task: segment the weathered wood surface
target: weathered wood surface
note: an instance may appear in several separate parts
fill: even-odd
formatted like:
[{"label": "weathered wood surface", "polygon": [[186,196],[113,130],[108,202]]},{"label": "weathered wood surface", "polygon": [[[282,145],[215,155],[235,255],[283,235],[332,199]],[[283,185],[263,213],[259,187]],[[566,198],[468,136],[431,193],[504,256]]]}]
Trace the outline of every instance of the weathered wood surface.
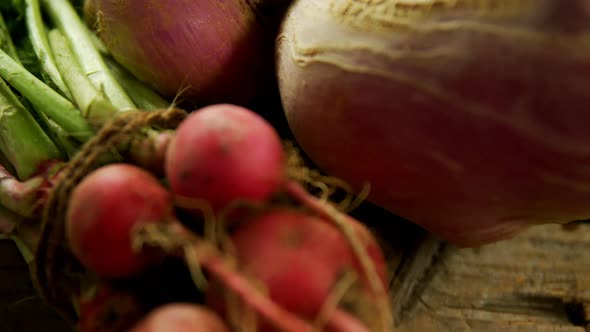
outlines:
[{"label": "weathered wood surface", "polygon": [[[395,314],[398,324],[396,332],[460,332],[465,331],[488,332],[590,332],[590,225],[583,225],[574,230],[566,230],[559,226],[546,226],[535,228],[511,240],[475,249],[457,249],[429,237],[415,227],[400,221],[388,231],[391,236],[391,267],[394,272],[393,289]],[[69,332],[68,327],[37,298],[28,277],[28,270],[10,241],[0,241],[0,332]]]},{"label": "weathered wood surface", "polygon": [[476,331],[481,332],[494,331],[517,332],[590,332],[590,225],[584,224],[573,230],[567,230],[557,225],[537,227],[511,240],[475,249],[457,249],[430,239],[421,248],[422,252],[413,262],[413,268],[401,275],[394,282],[394,298],[399,332],[437,331],[444,332]]}]

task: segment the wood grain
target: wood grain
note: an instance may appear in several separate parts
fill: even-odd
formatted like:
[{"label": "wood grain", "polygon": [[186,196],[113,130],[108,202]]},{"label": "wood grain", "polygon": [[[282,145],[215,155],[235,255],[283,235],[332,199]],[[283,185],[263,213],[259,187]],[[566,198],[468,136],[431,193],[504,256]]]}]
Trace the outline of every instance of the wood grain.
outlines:
[{"label": "wood grain", "polygon": [[[491,331],[522,332],[535,331],[590,332],[590,226],[584,225],[572,230],[567,230],[560,226],[552,225],[534,228],[510,240],[474,249],[459,249],[444,244],[436,251],[424,251],[425,255],[419,255],[413,263],[416,269],[414,274],[408,273],[393,282],[399,286],[393,296],[397,308],[404,307],[403,311],[397,313],[399,332],[430,331],[452,332],[473,331],[484,332]],[[408,287],[419,290],[409,299],[403,296]],[[415,276],[422,270],[422,278]],[[406,302],[405,307],[397,302]],[[428,255],[439,257],[434,259]]]}]

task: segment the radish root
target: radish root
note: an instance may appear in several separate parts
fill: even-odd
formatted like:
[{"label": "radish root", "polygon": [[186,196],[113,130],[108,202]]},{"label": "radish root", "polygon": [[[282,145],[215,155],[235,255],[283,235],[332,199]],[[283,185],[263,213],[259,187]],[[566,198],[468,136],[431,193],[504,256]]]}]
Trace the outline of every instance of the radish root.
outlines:
[{"label": "radish root", "polygon": [[[287,173],[289,178],[300,183],[310,186],[319,190],[319,199],[326,202],[331,201],[339,211],[346,213],[351,211],[358,207],[368,196],[370,189],[370,184],[365,184],[359,194],[354,194],[352,187],[346,182],[338,178],[321,174],[318,170],[307,167],[299,149],[293,142],[285,141],[284,146],[287,157]],[[333,199],[334,195],[344,193],[344,197],[338,201]]]},{"label": "radish root", "polygon": [[212,275],[252,308],[260,315],[282,331],[289,332],[309,332],[314,331],[313,326],[283,309],[258,290],[238,272],[233,262],[212,245],[195,234],[183,229],[179,223],[172,223],[167,225],[157,224],[146,225],[136,233],[137,247],[145,245],[160,247],[169,252],[175,252],[180,249],[188,266],[192,269],[196,266],[200,266]]},{"label": "radish root", "polygon": [[377,272],[376,267],[356,235],[349,221],[351,217],[339,211],[333,206],[307,193],[299,183],[292,181],[285,185],[285,191],[302,204],[306,206],[316,213],[334,223],[341,231],[348,241],[361,266],[373,294],[375,295],[379,318],[378,322],[379,326],[378,331],[389,332],[394,327],[389,297],[387,290],[383,285]]}]

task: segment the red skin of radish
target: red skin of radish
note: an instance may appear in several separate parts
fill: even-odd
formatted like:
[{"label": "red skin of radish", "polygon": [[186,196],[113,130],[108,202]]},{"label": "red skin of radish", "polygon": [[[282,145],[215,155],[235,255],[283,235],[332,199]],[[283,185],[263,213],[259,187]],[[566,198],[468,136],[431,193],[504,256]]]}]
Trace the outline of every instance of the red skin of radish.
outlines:
[{"label": "red skin of radish", "polygon": [[[578,40],[590,30],[590,9],[587,1],[542,0],[526,2],[498,1],[499,6],[514,6],[503,14],[481,11],[474,2],[458,1],[456,6],[432,7],[430,3],[408,5],[408,10],[425,10],[415,18],[398,26],[395,15],[387,15],[389,2],[354,2],[346,13],[332,1],[301,0],[294,3],[284,23],[278,54],[278,71],[283,103],[290,127],[303,149],[325,172],[343,179],[359,188],[367,181],[371,184],[370,200],[426,228],[441,237],[461,246],[475,246],[507,238],[532,225],[585,219],[590,216],[590,112],[586,109],[590,103],[590,48],[580,48]],[[358,11],[366,15],[354,17]]]},{"label": "red skin of radish", "polygon": [[111,164],[100,168],[89,174],[73,191],[67,214],[66,233],[71,250],[84,266],[101,276],[109,278],[127,277],[138,273],[160,257],[156,253],[145,250],[136,253],[132,247],[132,230],[143,224],[169,221],[172,214],[172,195],[149,173],[135,166],[127,164]]},{"label": "red skin of radish", "polygon": [[127,330],[140,319],[143,314],[144,309],[133,295],[122,290],[115,289],[106,283],[99,283],[91,293],[84,294],[80,297],[79,310],[79,317],[78,328],[80,332],[115,332]]},{"label": "red skin of radish", "polygon": [[252,201],[261,201],[267,199],[278,190],[284,179],[284,154],[280,138],[272,126],[260,116],[249,110],[235,105],[222,104],[205,107],[190,114],[177,129],[176,134],[167,151],[165,169],[172,192],[178,196],[207,200],[216,211],[237,199],[244,199]]},{"label": "red skin of radish", "polygon": [[271,78],[273,39],[259,23],[249,1],[243,0],[210,1],[178,0],[171,1],[119,0],[94,0],[86,6],[87,21],[95,21],[96,11],[100,12],[98,34],[117,61],[164,96],[172,98],[182,91],[182,99],[190,99],[200,103],[209,104],[217,102],[247,103],[265,83],[263,77]]},{"label": "red skin of radish", "polygon": [[[350,270],[356,271],[359,276],[363,276],[360,266],[349,245],[340,231],[327,221],[305,213],[287,209],[274,209],[242,224],[231,236],[237,257],[244,271],[264,284],[271,299],[289,311],[310,319],[314,319],[343,271]],[[373,250],[377,245],[370,237],[361,236],[361,241],[368,249],[370,258],[374,261],[380,278],[385,283],[385,263],[381,250]],[[209,298],[213,307],[222,310],[223,305],[219,303],[221,296],[217,293],[220,289],[213,287]]]},{"label": "red skin of radish", "polygon": [[131,332],[225,332],[229,332],[229,329],[217,314],[204,306],[186,303],[171,303],[155,309],[132,329]]}]

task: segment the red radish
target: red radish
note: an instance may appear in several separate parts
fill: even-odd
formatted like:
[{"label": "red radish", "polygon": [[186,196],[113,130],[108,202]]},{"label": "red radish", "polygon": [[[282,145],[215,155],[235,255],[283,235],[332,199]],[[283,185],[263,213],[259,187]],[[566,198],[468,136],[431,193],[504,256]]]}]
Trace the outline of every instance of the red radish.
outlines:
[{"label": "red radish", "polygon": [[280,90],[287,119],[297,141],[312,160],[327,173],[340,178],[360,189],[366,180],[371,184],[370,200],[456,244],[474,246],[507,238],[524,228],[540,223],[565,222],[590,217],[590,111],[590,46],[581,42],[590,30],[590,7],[587,0],[489,1],[458,0],[454,1],[374,1],[300,0],[294,2],[283,22],[277,61]]},{"label": "red radish", "polygon": [[267,199],[278,190],[284,179],[284,154],[280,137],[274,129],[264,118],[248,109],[228,104],[219,104],[200,109],[188,116],[177,129],[176,136],[170,144],[166,157],[165,171],[173,194],[183,197],[207,200],[216,211],[235,200],[262,201]]},{"label": "red radish", "polygon": [[116,60],[163,95],[174,98],[180,91],[183,97],[207,104],[218,102],[247,103],[272,77],[273,35],[268,33],[274,29],[267,29],[261,25],[252,1],[246,0],[202,1],[187,0],[165,1],[152,1],[148,4],[143,0],[89,0],[86,5],[86,17]]},{"label": "red radish", "polygon": [[66,234],[71,250],[84,266],[102,276],[112,278],[129,276],[137,273],[155,261],[157,255],[147,251],[135,252],[132,246],[132,231],[142,225],[170,220],[173,208],[171,194],[158,181],[154,176],[138,167],[120,163],[104,166],[90,173],[73,191],[67,213]]},{"label": "red radish", "polygon": [[171,303],[154,309],[151,313],[130,330],[132,332],[229,332],[229,329],[217,314],[204,306],[190,303]]},{"label": "red radish", "polygon": [[364,251],[368,257],[376,265],[371,267],[365,266],[367,262],[359,261],[359,267],[364,270],[363,275],[369,283],[370,276],[367,275],[367,269],[374,269],[377,275],[376,276],[380,283],[386,283],[386,266],[379,263],[384,261],[384,254],[377,240],[368,228],[362,223],[350,216],[338,210],[328,202],[320,199],[312,195],[305,190],[302,185],[294,181],[288,181],[284,187],[284,192],[286,193],[298,203],[305,207],[325,220],[340,229],[343,234],[357,255],[361,255],[360,251]]},{"label": "red radish", "polygon": [[[317,316],[334,287],[346,271],[355,272],[361,281],[361,289],[366,292],[368,287],[359,266],[359,262],[345,239],[338,229],[324,220],[304,212],[284,208],[271,210],[244,223],[231,236],[238,262],[245,272],[261,282],[267,290],[271,299],[289,311],[311,320]],[[381,252],[371,255],[384,284],[385,282],[385,262]],[[221,309],[217,300],[219,288],[213,288],[209,298]],[[367,299],[359,296],[355,305],[362,305]],[[367,247],[375,245],[369,239],[363,238]],[[368,306],[373,305],[369,302],[364,304]]]},{"label": "red radish", "polygon": [[136,321],[140,319],[145,310],[136,298],[131,294],[123,290],[114,288],[107,283],[101,282],[93,288],[81,295],[79,303],[79,313],[78,330],[81,332],[115,332],[128,330]]}]

